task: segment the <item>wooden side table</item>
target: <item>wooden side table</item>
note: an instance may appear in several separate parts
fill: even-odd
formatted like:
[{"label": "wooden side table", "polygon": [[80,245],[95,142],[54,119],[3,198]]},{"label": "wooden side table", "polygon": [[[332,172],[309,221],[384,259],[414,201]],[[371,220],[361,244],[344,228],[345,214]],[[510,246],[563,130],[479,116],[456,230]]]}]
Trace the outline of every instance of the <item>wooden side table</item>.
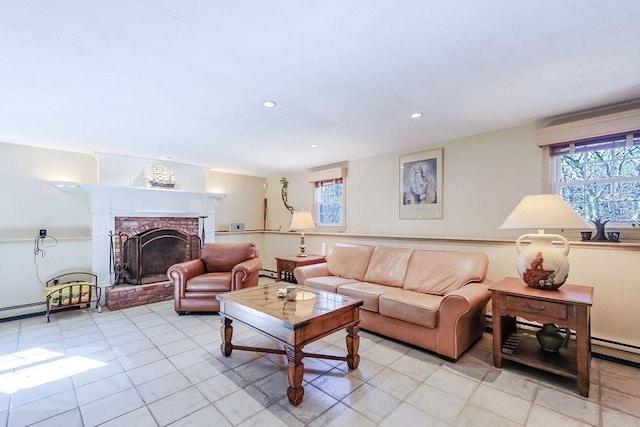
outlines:
[{"label": "wooden side table", "polygon": [[305,257],[289,256],[276,257],[277,265],[277,281],[283,280],[292,283],[296,283],[296,281],[293,272],[296,267],[325,262],[325,256],[317,255],[309,255]]},{"label": "wooden side table", "polygon": [[[590,310],[593,300],[593,287],[587,286],[564,284],[557,290],[545,290],[528,287],[520,278],[507,277],[489,289],[492,293],[493,351],[494,365],[500,369],[503,358],[512,361],[576,380],[580,395],[588,398],[590,382],[589,378],[591,357]],[[540,323],[552,323],[570,328],[575,334],[575,342],[570,339],[568,348],[555,353],[543,350],[537,340],[534,332],[516,329],[516,316]]]}]

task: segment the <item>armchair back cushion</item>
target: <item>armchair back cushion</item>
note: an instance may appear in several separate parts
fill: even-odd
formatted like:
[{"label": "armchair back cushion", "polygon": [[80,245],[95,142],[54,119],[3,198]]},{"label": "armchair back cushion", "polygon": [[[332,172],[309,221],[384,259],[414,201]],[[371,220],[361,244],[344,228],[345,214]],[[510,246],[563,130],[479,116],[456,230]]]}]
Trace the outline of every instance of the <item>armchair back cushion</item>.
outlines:
[{"label": "armchair back cushion", "polygon": [[471,282],[480,282],[485,279],[488,266],[488,258],[485,253],[429,250],[415,250],[410,260],[404,282],[404,289],[425,293],[443,296]]},{"label": "armchair back cushion", "polygon": [[253,259],[258,257],[256,246],[252,243],[212,243],[202,245],[200,257],[203,261],[207,272],[231,272],[236,265],[249,259]]}]

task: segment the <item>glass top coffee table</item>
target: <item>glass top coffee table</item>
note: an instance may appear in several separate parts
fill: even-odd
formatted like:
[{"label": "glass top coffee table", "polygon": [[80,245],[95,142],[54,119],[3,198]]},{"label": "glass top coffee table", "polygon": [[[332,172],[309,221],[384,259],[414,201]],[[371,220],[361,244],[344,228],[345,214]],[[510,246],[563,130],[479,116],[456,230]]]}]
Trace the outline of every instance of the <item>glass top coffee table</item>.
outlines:
[{"label": "glass top coffee table", "polygon": [[[285,297],[279,297],[277,290],[291,284],[280,282],[271,285],[255,287],[217,295],[216,298],[220,301],[221,331],[222,340],[221,351],[225,357],[230,356],[233,349],[268,353],[285,354],[288,360],[287,371],[289,383],[287,394],[289,401],[294,405],[301,403],[304,395],[302,384],[304,370],[303,357],[311,357],[346,361],[349,368],[356,369],[359,363],[359,308],[363,301],[333,293],[297,286],[297,295],[295,300],[289,300]],[[232,344],[232,321],[239,322],[282,344],[285,349],[277,349],[241,346]],[[309,353],[303,352],[303,346],[344,328],[346,331],[347,356],[339,356]]]}]

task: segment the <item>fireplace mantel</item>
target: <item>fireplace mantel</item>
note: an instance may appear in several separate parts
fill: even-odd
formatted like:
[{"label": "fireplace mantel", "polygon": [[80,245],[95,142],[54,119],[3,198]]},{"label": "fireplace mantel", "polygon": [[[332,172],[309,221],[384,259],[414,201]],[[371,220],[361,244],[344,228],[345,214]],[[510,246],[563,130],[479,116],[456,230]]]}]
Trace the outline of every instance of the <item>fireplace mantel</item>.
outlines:
[{"label": "fireplace mantel", "polygon": [[84,184],[79,187],[91,195],[92,241],[92,272],[98,276],[98,283],[102,286],[107,286],[111,284],[111,272],[109,266],[109,262],[111,254],[111,235],[115,228],[115,218],[123,216],[146,217],[163,217],[167,216],[182,217],[199,217],[205,232],[205,242],[215,242],[215,200],[222,198],[225,194],[204,192],[192,192],[169,189],[134,187],[125,187]]}]

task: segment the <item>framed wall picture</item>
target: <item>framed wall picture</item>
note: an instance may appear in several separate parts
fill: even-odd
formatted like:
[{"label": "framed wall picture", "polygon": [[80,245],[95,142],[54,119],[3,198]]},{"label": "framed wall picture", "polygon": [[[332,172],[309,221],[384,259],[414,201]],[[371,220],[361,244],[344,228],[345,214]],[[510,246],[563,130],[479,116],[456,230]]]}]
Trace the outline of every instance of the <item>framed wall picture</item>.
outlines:
[{"label": "framed wall picture", "polygon": [[442,218],[443,158],[443,148],[430,150],[401,156],[399,164],[400,182],[400,219],[435,219]]}]

